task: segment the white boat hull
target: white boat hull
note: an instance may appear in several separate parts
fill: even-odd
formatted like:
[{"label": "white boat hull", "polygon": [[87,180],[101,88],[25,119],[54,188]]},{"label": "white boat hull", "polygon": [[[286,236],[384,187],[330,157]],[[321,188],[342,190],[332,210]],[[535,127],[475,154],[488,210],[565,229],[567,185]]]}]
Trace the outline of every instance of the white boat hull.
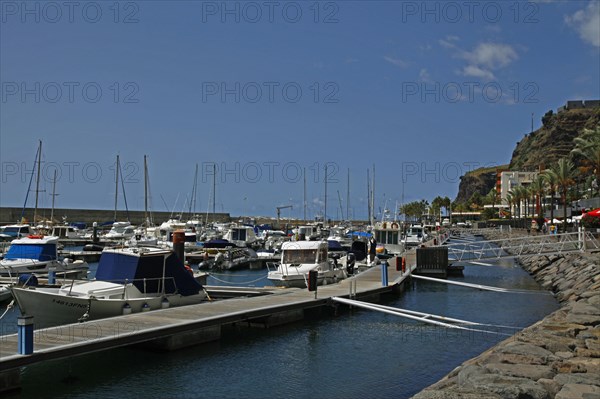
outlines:
[{"label": "white boat hull", "polygon": [[[123,309],[126,303],[131,307],[131,313],[140,313],[146,303],[150,311],[162,308],[162,295],[150,297],[127,299],[103,299],[60,295],[57,288],[22,288],[12,287],[12,292],[20,308],[22,315],[34,316],[34,324],[36,329],[65,324],[76,323],[87,313],[86,321],[124,315]],[[182,306],[200,303],[205,299],[205,293],[195,295],[183,296],[176,294],[166,295],[170,307]]]},{"label": "white boat hull", "polygon": [[[289,288],[307,288],[307,284],[308,274],[288,274],[286,275],[279,272],[269,272],[267,279],[275,286]],[[317,278],[317,285],[324,285],[336,283],[341,280],[347,278],[346,270],[338,269],[336,270],[331,270],[324,272],[319,272]]]}]

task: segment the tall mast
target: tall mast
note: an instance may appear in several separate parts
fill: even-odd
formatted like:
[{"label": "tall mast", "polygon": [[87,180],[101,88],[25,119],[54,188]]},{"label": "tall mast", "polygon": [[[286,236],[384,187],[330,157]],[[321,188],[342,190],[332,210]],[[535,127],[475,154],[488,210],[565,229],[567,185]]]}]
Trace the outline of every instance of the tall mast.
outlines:
[{"label": "tall mast", "polygon": [[327,183],[328,177],[327,164],[325,164],[325,172],[324,181],[325,185],[324,202],[324,223],[326,223],[327,219]]},{"label": "tall mast", "polygon": [[214,163],[213,166],[213,221],[214,221],[216,210],[216,163]]},{"label": "tall mast", "polygon": [[346,217],[349,222],[350,219],[350,210],[349,212],[350,206],[350,173],[349,175],[350,170],[348,167],[347,172],[347,196],[346,201],[347,199],[346,212]]},{"label": "tall mast", "polygon": [[344,215],[343,211],[342,202],[339,190],[337,190],[338,199],[339,203],[340,211],[340,220],[344,220]]},{"label": "tall mast", "polygon": [[57,171],[55,168],[53,178],[53,185],[52,196],[52,207],[51,211],[50,222],[53,223],[53,217],[55,205],[55,198],[58,194],[55,193],[56,184],[57,176]]},{"label": "tall mast", "polygon": [[114,220],[116,223],[117,219],[118,194],[119,172],[120,166],[119,156],[118,154],[116,159],[115,178],[115,191],[114,212]]},{"label": "tall mast", "polygon": [[306,168],[304,168],[303,171],[304,182],[303,201],[303,205],[304,215],[303,213],[304,221],[308,220],[307,219],[307,214],[306,216],[307,210],[306,189]]},{"label": "tall mast", "polygon": [[147,157],[148,156],[144,155],[144,219],[147,224],[148,224],[149,219],[148,218],[148,190],[147,161]]},{"label": "tall mast", "polygon": [[37,213],[38,206],[39,188],[40,178],[41,160],[42,142],[40,139],[39,143],[37,159],[38,159],[37,168],[36,189],[36,195],[34,213],[33,219],[33,223],[34,227],[36,225]]},{"label": "tall mast", "polygon": [[367,169],[367,189],[368,193],[367,197],[368,213],[368,220],[370,224],[371,218],[371,197],[370,178],[370,171],[371,170]]},{"label": "tall mast", "polygon": [[195,215],[196,212],[197,194],[197,190],[198,170],[198,165],[196,162],[195,173],[194,181],[193,194],[193,199],[192,197],[193,205],[192,210]]},{"label": "tall mast", "polygon": [[373,220],[375,217],[375,164],[373,164],[373,168],[372,185],[371,202],[372,214]]}]

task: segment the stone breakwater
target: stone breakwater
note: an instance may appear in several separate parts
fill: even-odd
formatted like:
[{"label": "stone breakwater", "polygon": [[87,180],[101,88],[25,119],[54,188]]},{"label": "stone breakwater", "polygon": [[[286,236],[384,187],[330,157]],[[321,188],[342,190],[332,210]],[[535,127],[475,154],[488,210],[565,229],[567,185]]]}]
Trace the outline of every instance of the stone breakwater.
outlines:
[{"label": "stone breakwater", "polygon": [[575,253],[558,256],[526,256],[519,259],[521,264],[544,288],[553,291],[561,304],[561,308],[541,320],[458,367],[441,380],[412,397],[416,399],[451,399],[455,398],[470,399],[490,398],[573,399],[589,399],[600,398],[600,253]]}]

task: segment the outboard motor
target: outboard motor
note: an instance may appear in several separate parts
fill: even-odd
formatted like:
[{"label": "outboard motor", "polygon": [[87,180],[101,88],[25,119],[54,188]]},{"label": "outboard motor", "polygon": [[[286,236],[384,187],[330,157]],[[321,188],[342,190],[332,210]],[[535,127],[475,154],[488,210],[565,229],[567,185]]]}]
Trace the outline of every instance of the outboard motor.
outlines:
[{"label": "outboard motor", "polygon": [[353,253],[348,253],[347,255],[346,270],[348,275],[353,275],[354,271],[355,261],[356,261],[355,254]]},{"label": "outboard motor", "polygon": [[23,274],[19,276],[18,283],[19,286],[28,286],[37,287],[38,285],[38,280],[36,276],[32,274]]}]

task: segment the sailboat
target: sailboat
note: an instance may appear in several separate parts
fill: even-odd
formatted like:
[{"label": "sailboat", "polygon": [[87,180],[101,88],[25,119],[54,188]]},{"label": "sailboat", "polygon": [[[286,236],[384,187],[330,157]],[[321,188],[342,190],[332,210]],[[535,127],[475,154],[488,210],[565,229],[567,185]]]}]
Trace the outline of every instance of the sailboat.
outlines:
[{"label": "sailboat", "polygon": [[115,172],[115,195],[114,218],[113,224],[111,229],[104,237],[105,239],[112,240],[127,240],[132,238],[135,233],[135,228],[131,224],[128,216],[126,221],[117,221],[118,194],[119,192],[119,182],[121,182],[127,215],[128,213],[127,201],[124,188],[124,182],[121,175],[120,178],[120,158],[117,154]]}]

